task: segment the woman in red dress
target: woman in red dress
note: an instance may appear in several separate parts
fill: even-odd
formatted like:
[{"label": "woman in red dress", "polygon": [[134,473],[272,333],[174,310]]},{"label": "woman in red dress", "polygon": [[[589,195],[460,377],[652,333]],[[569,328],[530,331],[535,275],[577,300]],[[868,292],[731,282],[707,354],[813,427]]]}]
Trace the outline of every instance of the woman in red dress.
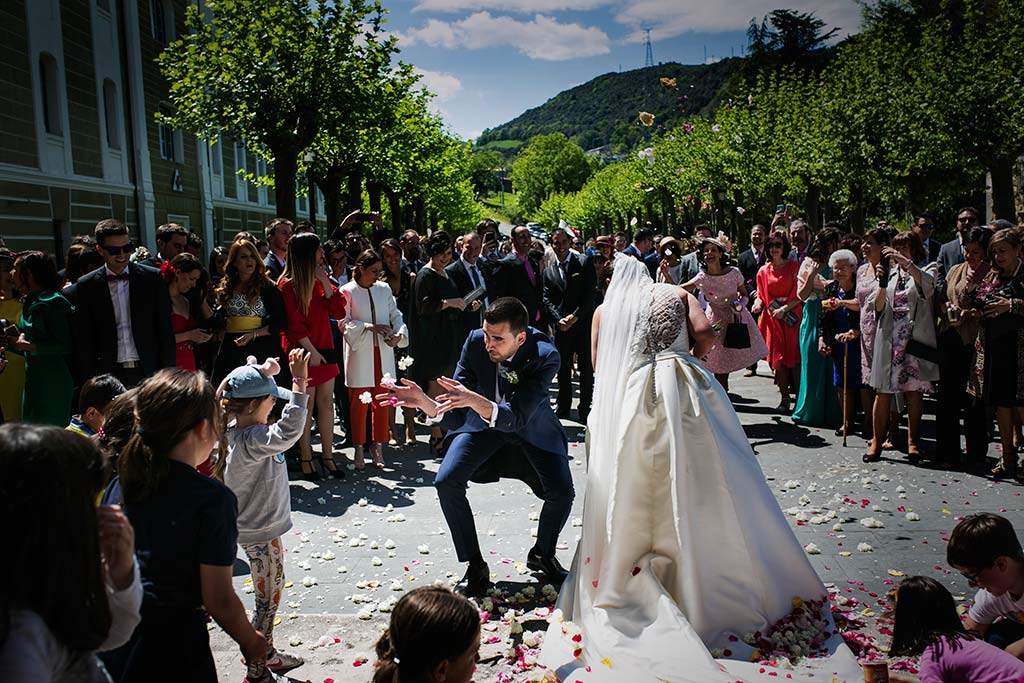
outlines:
[{"label": "woman in red dress", "polygon": [[[342,476],[333,460],[334,405],[333,400],[335,378],[340,374],[337,354],[333,340],[330,319],[343,320],[345,310],[343,298],[331,283],[324,265],[324,253],[319,239],[314,233],[304,233],[293,236],[288,243],[286,266],[278,282],[287,312],[288,326],[282,343],[285,353],[295,348],[302,348],[310,353],[308,389],[315,411],[322,446],[321,461],[327,474],[332,477]],[[308,475],[313,475],[311,439],[311,431],[313,410],[309,410],[304,431],[299,442],[302,472]]]},{"label": "woman in red dress", "polygon": [[790,387],[799,387],[800,366],[799,343],[799,325],[803,308],[797,296],[797,275],[800,264],[787,258],[791,248],[789,240],[784,231],[774,231],[769,238],[767,245],[769,260],[756,274],[757,300],[752,309],[754,316],[760,314],[759,327],[769,349],[768,361],[773,370],[781,398],[778,410],[787,415],[790,411]]},{"label": "woman in red dress", "polygon": [[[182,253],[170,261],[166,261],[161,264],[160,270],[167,284],[172,306],[172,324],[176,343],[175,364],[177,368],[193,371],[197,370],[194,349],[194,345],[204,343],[210,339],[211,335],[199,328],[198,320],[208,320],[213,314],[203,296],[197,296],[195,288],[202,274],[202,265],[196,257],[188,253]],[[201,317],[197,318],[197,312]]]}]

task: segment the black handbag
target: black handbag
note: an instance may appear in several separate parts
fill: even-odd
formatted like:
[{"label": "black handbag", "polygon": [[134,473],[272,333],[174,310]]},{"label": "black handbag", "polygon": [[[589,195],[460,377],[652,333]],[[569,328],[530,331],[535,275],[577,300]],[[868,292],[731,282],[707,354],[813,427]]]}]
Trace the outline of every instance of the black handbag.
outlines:
[{"label": "black handbag", "polygon": [[906,353],[926,361],[937,364],[939,361],[939,353],[937,349],[924,343],[911,338],[907,342],[905,349]]},{"label": "black handbag", "polygon": [[749,330],[746,324],[742,322],[730,322],[726,327],[723,343],[725,348],[738,349],[745,349],[751,346]]}]

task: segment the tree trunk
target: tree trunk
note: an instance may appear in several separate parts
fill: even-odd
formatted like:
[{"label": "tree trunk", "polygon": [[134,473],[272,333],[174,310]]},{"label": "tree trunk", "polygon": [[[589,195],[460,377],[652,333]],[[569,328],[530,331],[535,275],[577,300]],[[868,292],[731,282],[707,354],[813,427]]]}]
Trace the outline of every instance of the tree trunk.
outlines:
[{"label": "tree trunk", "polygon": [[346,213],[362,209],[362,173],[353,167],[349,172],[347,179],[347,184]]},{"label": "tree trunk", "polygon": [[1013,180],[1014,158],[1001,158],[993,160],[988,169],[990,178],[990,201],[991,215],[988,220],[1001,219],[1015,222],[1016,216]]},{"label": "tree trunk", "polygon": [[396,238],[400,237],[403,230],[402,217],[401,202],[398,194],[389,187],[385,185],[383,191],[388,200],[391,222],[391,229],[392,235]]},{"label": "tree trunk", "polygon": [[341,188],[343,175],[339,169],[331,169],[326,176],[317,176],[314,181],[324,197],[324,205],[326,232],[329,236],[334,237],[333,232],[339,225],[341,221],[340,211],[341,207]]},{"label": "tree trunk", "polygon": [[811,184],[808,188],[806,199],[806,219],[813,231],[817,231],[821,228],[820,203],[820,189],[815,185]]},{"label": "tree trunk", "polygon": [[382,204],[382,192],[381,185],[379,182],[372,180],[366,180],[366,188],[369,198],[370,212],[380,212]]},{"label": "tree trunk", "polygon": [[274,191],[277,216],[286,218],[292,221],[296,219],[297,165],[297,150],[291,147],[282,146],[271,149],[274,159]]}]

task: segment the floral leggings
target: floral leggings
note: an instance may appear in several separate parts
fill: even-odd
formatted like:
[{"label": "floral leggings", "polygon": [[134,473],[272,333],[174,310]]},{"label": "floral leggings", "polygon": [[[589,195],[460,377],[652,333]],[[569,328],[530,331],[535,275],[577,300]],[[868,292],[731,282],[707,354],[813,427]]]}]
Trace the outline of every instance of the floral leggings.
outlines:
[{"label": "floral leggings", "polygon": [[249,559],[255,594],[255,608],[252,620],[253,627],[265,635],[268,643],[268,651],[273,651],[273,634],[274,622],[280,602],[284,582],[283,549],[281,539],[276,538],[266,543],[240,544]]}]

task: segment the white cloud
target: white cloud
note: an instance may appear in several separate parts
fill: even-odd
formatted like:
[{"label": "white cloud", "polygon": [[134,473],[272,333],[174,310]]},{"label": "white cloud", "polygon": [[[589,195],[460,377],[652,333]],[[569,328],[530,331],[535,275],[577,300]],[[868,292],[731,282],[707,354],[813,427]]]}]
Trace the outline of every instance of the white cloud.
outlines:
[{"label": "white cloud", "polygon": [[[616,13],[615,20],[632,30],[624,39],[626,43],[641,43],[645,38],[644,28],[650,28],[652,41],[669,39],[687,32],[704,32],[713,33],[746,29],[753,18],[760,19],[777,7],[777,3],[770,3],[763,0],[735,0],[725,3],[707,3],[700,0],[631,0]],[[802,12],[812,12],[830,27],[837,26],[841,28],[839,35],[856,34],[860,24],[860,10],[855,0],[790,0],[785,7]]]},{"label": "white cloud", "polygon": [[414,72],[421,76],[419,83],[427,90],[435,95],[437,101],[444,101],[449,99],[462,89],[462,84],[461,80],[452,74],[424,69],[418,67],[414,67]]},{"label": "white cloud", "polygon": [[509,46],[534,59],[549,61],[559,61],[608,53],[610,40],[605,32],[595,27],[588,27],[575,23],[562,23],[554,18],[538,14],[529,21],[523,21],[507,16],[494,16],[487,12],[477,12],[452,23],[430,18],[421,28],[415,28],[402,32],[399,40],[406,45],[423,44],[451,49],[477,49]]},{"label": "white cloud", "polygon": [[614,0],[419,0],[413,11],[453,12],[482,10],[505,11],[529,14],[536,12],[550,12],[568,10],[590,10],[612,4]]}]

